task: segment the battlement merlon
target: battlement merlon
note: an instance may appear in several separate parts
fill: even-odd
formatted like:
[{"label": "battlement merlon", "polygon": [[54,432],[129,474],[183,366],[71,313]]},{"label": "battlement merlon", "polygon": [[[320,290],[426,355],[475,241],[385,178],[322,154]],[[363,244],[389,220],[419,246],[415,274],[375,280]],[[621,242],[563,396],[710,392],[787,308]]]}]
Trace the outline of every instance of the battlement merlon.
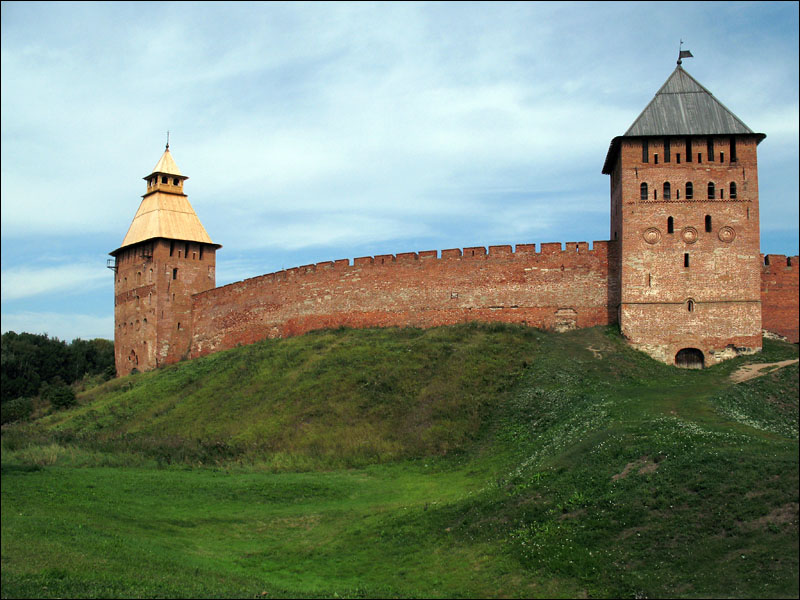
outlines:
[{"label": "battlement merlon", "polygon": [[764,272],[770,272],[778,269],[796,271],[798,270],[798,263],[800,259],[799,255],[790,256],[779,254],[761,254],[761,260]]},{"label": "battlement merlon", "polygon": [[550,259],[557,257],[572,258],[577,255],[606,259],[609,249],[615,242],[606,240],[589,242],[563,242],[540,243],[538,252],[535,243],[517,244],[512,250],[512,245],[492,245],[487,248],[482,246],[437,250],[432,250],[359,257],[352,259],[341,259],[304,265],[261,275],[220,286],[200,293],[195,296],[207,294],[232,286],[245,285],[265,280],[283,280],[319,270],[341,270],[371,266],[376,267],[410,264],[415,262],[483,259],[515,260]]}]

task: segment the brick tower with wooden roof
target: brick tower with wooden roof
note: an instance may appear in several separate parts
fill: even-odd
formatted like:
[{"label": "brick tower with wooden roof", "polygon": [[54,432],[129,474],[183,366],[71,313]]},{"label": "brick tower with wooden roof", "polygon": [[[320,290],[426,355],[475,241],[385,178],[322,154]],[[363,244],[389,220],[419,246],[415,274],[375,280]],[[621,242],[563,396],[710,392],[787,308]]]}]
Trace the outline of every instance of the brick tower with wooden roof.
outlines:
[{"label": "brick tower with wooden roof", "polygon": [[679,65],[626,133],[612,140],[602,172],[611,176],[611,239],[619,243],[620,328],[631,344],[661,361],[681,366],[700,367],[761,348],[760,250],[757,145],[767,136],[754,132]]},{"label": "brick tower with wooden roof", "polygon": [[119,376],[128,374],[134,369],[144,371],[179,360],[188,353],[191,341],[192,295],[215,287],[215,254],[220,245],[213,243],[193,209],[183,189],[187,177],[180,172],[167,145],[165,151],[151,173],[145,179],[147,187],[138,210],[120,247],[109,254],[114,257],[115,285],[115,353],[116,369]]}]

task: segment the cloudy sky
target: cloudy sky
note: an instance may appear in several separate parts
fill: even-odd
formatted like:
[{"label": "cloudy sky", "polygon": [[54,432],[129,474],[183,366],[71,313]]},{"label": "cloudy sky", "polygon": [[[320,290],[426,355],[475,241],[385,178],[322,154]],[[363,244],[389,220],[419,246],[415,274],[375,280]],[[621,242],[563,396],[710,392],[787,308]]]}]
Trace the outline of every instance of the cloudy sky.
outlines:
[{"label": "cloudy sky", "polygon": [[173,157],[189,180],[184,189],[214,242],[219,243],[217,285],[316,261],[389,253],[481,245],[608,240],[609,181],[600,173],[610,140],[627,129],[674,69],[680,38],[695,56],[682,66],[748,125],[769,137],[759,147],[762,252],[798,254],[798,4],[761,2],[533,3],[78,3],[2,2],[2,330],[42,332],[63,339],[113,337],[113,279],[105,260],[121,243],[145,190],[145,181],[163,151],[168,129]]}]

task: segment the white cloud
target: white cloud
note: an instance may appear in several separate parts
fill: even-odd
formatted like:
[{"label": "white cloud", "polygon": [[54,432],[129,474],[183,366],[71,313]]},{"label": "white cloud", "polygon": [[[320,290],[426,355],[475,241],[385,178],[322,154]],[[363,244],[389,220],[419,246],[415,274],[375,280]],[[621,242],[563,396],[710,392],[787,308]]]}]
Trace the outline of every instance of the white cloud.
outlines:
[{"label": "white cloud", "polygon": [[288,220],[273,224],[264,223],[260,227],[253,223],[244,231],[240,231],[236,246],[247,248],[276,248],[284,250],[297,250],[310,247],[323,246],[361,245],[404,237],[411,235],[422,236],[431,233],[426,226],[407,222],[397,219],[373,217],[368,215],[338,214],[301,215],[302,219]]},{"label": "white cloud", "polygon": [[102,288],[110,285],[109,272],[95,264],[89,263],[82,264],[67,264],[55,266],[41,267],[34,265],[17,266],[9,268],[4,268],[0,274],[1,279],[0,296],[4,302],[48,294],[62,293],[75,294]]}]

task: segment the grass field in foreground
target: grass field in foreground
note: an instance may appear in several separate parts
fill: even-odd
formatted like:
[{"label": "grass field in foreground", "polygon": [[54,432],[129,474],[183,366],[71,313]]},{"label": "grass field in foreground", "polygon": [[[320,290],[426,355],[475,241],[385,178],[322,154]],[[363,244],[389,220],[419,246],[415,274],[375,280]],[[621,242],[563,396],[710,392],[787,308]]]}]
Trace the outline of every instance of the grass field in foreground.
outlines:
[{"label": "grass field in foreground", "polygon": [[[797,364],[734,386],[729,373],[747,361],[769,362],[797,357],[797,347],[765,340],[765,352],[698,372],[663,366],[628,348],[613,329],[584,330],[560,335],[513,327],[475,325],[431,330],[336,331],[265,343],[112,382],[83,394],[79,408],[3,429],[2,516],[2,597],[380,596],[423,597],[796,597],[798,593],[798,371]],[[197,418],[214,404],[214,418]],[[354,442],[370,431],[371,445]]]}]

